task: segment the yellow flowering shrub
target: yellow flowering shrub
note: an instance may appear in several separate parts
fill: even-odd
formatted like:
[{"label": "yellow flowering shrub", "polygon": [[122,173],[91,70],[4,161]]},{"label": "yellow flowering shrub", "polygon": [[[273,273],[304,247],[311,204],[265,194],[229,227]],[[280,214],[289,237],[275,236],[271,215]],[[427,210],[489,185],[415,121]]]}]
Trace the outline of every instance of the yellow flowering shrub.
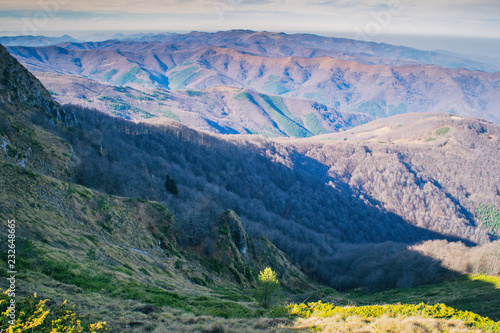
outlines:
[{"label": "yellow flowering shrub", "polygon": [[305,318],[314,317],[331,317],[337,315],[343,317],[356,316],[366,318],[372,318],[384,315],[392,317],[413,317],[453,319],[460,320],[474,327],[488,331],[495,332],[500,332],[500,322],[495,322],[487,317],[483,317],[473,312],[457,310],[444,304],[427,305],[423,303],[417,304],[405,304],[379,305],[352,307],[337,307],[332,304],[319,301],[306,304],[291,304],[287,306],[289,314]]},{"label": "yellow flowering shrub", "polygon": [[36,295],[20,299],[15,299],[15,318],[13,321],[11,299],[8,295],[8,291],[4,292],[0,292],[0,332],[15,333],[28,331],[32,332],[49,333],[71,333],[88,332],[92,333],[108,331],[108,327],[105,321],[92,324],[83,323],[81,316],[77,315],[74,311],[73,307],[70,308],[65,300],[60,306],[53,308],[48,308],[46,304],[48,300],[40,300]]}]

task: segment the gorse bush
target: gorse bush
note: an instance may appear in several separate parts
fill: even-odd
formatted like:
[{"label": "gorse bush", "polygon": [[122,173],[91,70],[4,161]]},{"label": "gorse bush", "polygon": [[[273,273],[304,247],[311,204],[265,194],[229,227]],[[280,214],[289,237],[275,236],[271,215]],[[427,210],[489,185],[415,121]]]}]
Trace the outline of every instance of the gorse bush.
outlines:
[{"label": "gorse bush", "polygon": [[376,305],[355,307],[340,307],[319,301],[306,304],[290,304],[287,308],[289,314],[305,318],[314,317],[327,317],[340,316],[344,318],[352,316],[356,316],[364,318],[372,318],[379,317],[383,315],[391,317],[413,317],[434,318],[453,319],[462,321],[471,326],[487,331],[496,332],[500,332],[500,322],[496,322],[488,318],[469,311],[463,311],[457,310],[444,304],[427,305],[423,303],[417,304]]},{"label": "gorse bush", "polygon": [[108,331],[108,326],[106,322],[90,323],[85,323],[82,317],[78,315],[67,305],[66,301],[59,306],[49,308],[47,305],[48,299],[42,300],[35,295],[15,301],[15,319],[13,323],[11,322],[12,318],[9,316],[12,310],[9,307],[11,303],[6,291],[0,294],[0,332],[13,333],[28,331],[30,332],[47,333],[71,332],[72,333],[87,332],[91,333]]}]

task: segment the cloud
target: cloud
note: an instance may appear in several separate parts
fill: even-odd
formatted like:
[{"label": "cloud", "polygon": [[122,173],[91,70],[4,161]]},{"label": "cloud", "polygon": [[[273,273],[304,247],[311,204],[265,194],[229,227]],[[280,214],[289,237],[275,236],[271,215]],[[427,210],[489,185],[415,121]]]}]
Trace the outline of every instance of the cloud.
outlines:
[{"label": "cloud", "polygon": [[185,30],[219,30],[235,28],[243,28],[280,31],[301,30],[310,32],[341,31],[353,31],[364,28],[375,20],[377,16],[400,5],[401,10],[391,15],[389,24],[383,26],[383,33],[401,33],[455,35],[494,37],[500,37],[500,0],[384,0],[363,0],[359,1],[345,0],[151,0],[147,2],[136,0],[88,0],[84,1],[66,0],[3,0],[0,5],[0,30],[19,30],[26,20],[38,15],[48,14],[50,21],[45,27],[52,26],[61,29],[85,29],[90,26],[95,29],[99,28],[120,29],[136,29]]}]

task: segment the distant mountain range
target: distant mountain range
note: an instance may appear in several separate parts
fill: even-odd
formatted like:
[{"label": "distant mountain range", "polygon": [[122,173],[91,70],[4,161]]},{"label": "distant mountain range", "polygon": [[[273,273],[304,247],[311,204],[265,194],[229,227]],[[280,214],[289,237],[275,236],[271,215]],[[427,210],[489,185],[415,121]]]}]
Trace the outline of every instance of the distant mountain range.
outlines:
[{"label": "distant mountain range", "polygon": [[[203,46],[210,46],[228,48],[262,56],[273,57],[290,57],[313,58],[326,56],[344,60],[350,60],[368,64],[402,65],[407,64],[428,64],[448,68],[463,68],[491,72],[500,71],[500,65],[492,61],[478,61],[467,56],[445,51],[425,51],[403,46],[397,46],[383,43],[367,42],[342,38],[326,37],[309,34],[288,34],[263,31],[259,32],[248,30],[232,30],[213,33],[195,31],[187,34],[165,33],[158,34],[152,33],[122,34],[114,34],[109,40],[117,41],[152,42],[166,44],[174,44],[181,49],[196,49]],[[10,36],[0,37],[0,44],[7,46],[45,46],[63,43],[77,43],[81,42],[67,35],[59,37],[33,36]],[[88,42],[94,47],[104,42]]]},{"label": "distant mountain range", "polygon": [[[370,119],[412,112],[445,112],[461,115],[478,117],[500,123],[500,73],[496,67],[443,53],[424,51],[404,47],[303,34],[288,35],[283,33],[258,32],[242,30],[211,33],[142,35],[116,40],[79,43],[67,42],[45,47],[9,46],[8,51],[40,78],[48,73],[57,73],[58,83],[49,87],[61,103],[69,102],[68,95],[74,96],[72,102],[88,106],[129,118],[146,118],[160,114],[172,115],[186,125],[221,133],[260,133],[270,136],[308,136],[325,131],[341,130],[363,122],[362,113]],[[176,95],[175,91],[190,90],[193,100],[212,101],[194,108],[190,99],[183,111],[174,105],[155,100],[155,106],[119,102],[130,97],[125,95],[107,103],[94,93],[91,98],[75,93],[95,81],[104,84],[150,91],[154,89]],[[278,106],[264,106],[255,98],[241,98],[260,94],[312,101],[284,103],[294,117]],[[222,101],[231,89],[239,99],[239,105]],[[312,122],[322,124],[317,130],[312,130],[304,117],[313,113],[317,121],[308,116]],[[279,118],[286,117],[285,123],[295,122],[294,130],[286,131]],[[224,107],[238,111],[238,115],[232,118],[224,114]],[[263,116],[267,118],[251,126],[247,120]],[[74,85],[75,76],[89,79]],[[321,116],[310,108],[326,110]],[[74,87],[73,92],[59,90],[69,86]],[[199,114],[195,117],[188,115],[194,110]],[[293,110],[292,104],[300,107],[301,111]],[[237,95],[244,90],[248,95]],[[280,114],[272,117],[274,110]]]},{"label": "distant mountain range", "polygon": [[28,35],[23,36],[4,36],[0,37],[0,44],[7,46],[28,46],[33,47],[53,45],[60,43],[67,42],[79,42],[78,40],[68,35],[65,35],[58,37],[36,36]]},{"label": "distant mountain range", "polygon": [[232,49],[268,57],[287,57],[314,58],[326,56],[344,60],[349,60],[369,64],[384,64],[393,66],[408,64],[428,64],[448,68],[462,68],[492,72],[500,70],[500,66],[487,62],[475,61],[465,56],[444,51],[424,51],[409,47],[392,45],[384,43],[368,42],[343,38],[327,37],[310,34],[289,34],[264,31],[237,30],[221,31],[215,33],[199,32],[195,31],[187,34],[144,34],[121,36],[117,39],[141,42],[155,42],[179,45],[184,49],[188,48],[195,49],[201,46],[212,46]]}]

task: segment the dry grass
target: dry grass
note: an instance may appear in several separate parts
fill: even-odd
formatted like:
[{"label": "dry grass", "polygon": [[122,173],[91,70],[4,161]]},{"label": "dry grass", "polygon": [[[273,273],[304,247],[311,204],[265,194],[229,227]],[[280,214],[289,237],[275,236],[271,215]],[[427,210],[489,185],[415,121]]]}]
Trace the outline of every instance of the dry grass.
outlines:
[{"label": "dry grass", "polygon": [[473,332],[483,332],[482,330],[472,329],[461,321],[429,318],[410,317],[404,318],[400,317],[396,318],[386,316],[382,316],[377,318],[363,318],[355,316],[346,317],[340,316],[325,318],[314,317],[305,319],[297,319],[292,326],[287,328],[292,332],[309,332],[313,331],[322,332],[357,332],[370,333],[393,332],[425,333],[440,332],[458,333]]},{"label": "dry grass", "polygon": [[[285,332],[289,329],[285,328],[282,320],[270,319],[225,319],[209,317],[189,317],[187,318],[175,318],[169,321],[163,321],[155,326],[153,333],[173,332],[200,333],[252,333],[275,332]],[[140,329],[132,331],[135,332],[144,332],[144,328]]]}]

